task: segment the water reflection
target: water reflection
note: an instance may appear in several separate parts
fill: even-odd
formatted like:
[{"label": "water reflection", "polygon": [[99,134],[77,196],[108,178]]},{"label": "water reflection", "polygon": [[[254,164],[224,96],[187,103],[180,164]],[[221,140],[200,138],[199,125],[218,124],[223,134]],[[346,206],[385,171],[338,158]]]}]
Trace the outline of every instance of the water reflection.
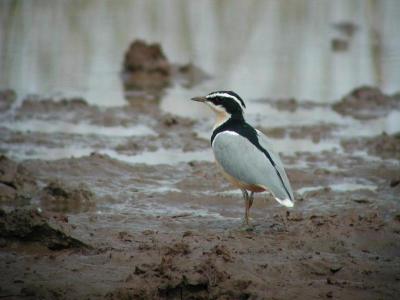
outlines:
[{"label": "water reflection", "polygon": [[[233,89],[248,99],[264,97],[289,97],[327,101],[338,98],[356,86],[363,84],[377,85],[389,93],[399,90],[400,74],[400,37],[397,32],[400,27],[400,2],[395,0],[375,1],[354,0],[330,1],[159,1],[0,1],[0,87],[15,88],[20,96],[30,93],[65,96],[82,96],[92,103],[103,105],[124,105],[119,73],[124,52],[133,39],[140,38],[161,43],[170,61],[180,63],[193,62],[215,77],[195,91],[182,92],[182,88],[171,88],[169,99],[220,89]],[[342,22],[355,25],[351,35],[335,24]]]}]

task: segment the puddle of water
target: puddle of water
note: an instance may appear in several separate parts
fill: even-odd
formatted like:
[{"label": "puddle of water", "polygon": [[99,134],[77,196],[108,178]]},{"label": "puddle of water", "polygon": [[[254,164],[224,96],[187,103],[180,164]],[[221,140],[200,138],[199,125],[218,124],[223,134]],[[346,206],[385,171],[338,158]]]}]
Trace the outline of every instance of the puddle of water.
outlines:
[{"label": "puddle of water", "polygon": [[385,121],[385,129],[386,133],[391,134],[399,133],[400,131],[400,111],[393,111],[384,119]]},{"label": "puddle of water", "polygon": [[342,183],[338,184],[334,184],[329,186],[333,189],[332,190],[340,192],[353,191],[358,190],[365,189],[373,191],[376,191],[377,187],[376,185],[368,184],[348,183]]},{"label": "puddle of water", "polygon": [[144,152],[140,154],[132,156],[121,154],[116,152],[112,150],[104,150],[100,151],[100,153],[109,155],[111,157],[123,161],[134,164],[139,164],[141,163],[151,165],[163,164],[172,165],[177,164],[182,162],[199,161],[213,161],[214,157],[210,149],[204,150],[183,152],[181,149],[158,149],[160,150],[149,152]]},{"label": "puddle of water", "polygon": [[[119,73],[124,53],[132,39],[139,38],[160,42],[168,58],[173,62],[184,63],[191,61],[215,76],[209,90],[231,89],[249,98],[268,97],[292,97],[322,101],[330,101],[338,98],[356,86],[366,84],[377,85],[390,93],[399,88],[400,76],[400,38],[398,34],[400,1],[379,1],[372,5],[367,1],[300,1],[293,2],[269,0],[226,2],[185,2],[174,0],[166,2],[121,0],[114,2],[90,2],[80,5],[59,1],[46,1],[46,5],[40,5],[35,1],[0,1],[0,70],[0,86],[17,89],[18,94],[37,93],[44,95],[83,96],[91,103],[102,105],[120,105],[124,103]],[[345,21],[353,23],[358,28],[351,37],[337,30],[333,24]],[[343,51],[332,51],[332,41],[335,37],[343,40],[349,47]],[[378,39],[371,32],[379,33]]]},{"label": "puddle of water", "polygon": [[6,153],[10,158],[18,160],[36,159],[51,160],[56,160],[65,158],[76,157],[88,156],[93,152],[93,148],[87,148],[81,147],[77,145],[60,148],[50,148],[42,146],[32,145],[16,145],[18,146],[11,145],[7,145],[7,149],[8,153]]},{"label": "puddle of water", "polygon": [[101,135],[117,137],[142,136],[151,135],[157,135],[152,129],[147,126],[143,125],[129,126],[131,127],[116,126],[108,127],[95,125],[87,123],[70,123],[62,121],[46,121],[34,119],[30,119],[30,120],[0,123],[0,127],[4,127],[14,131],[27,132],[56,133],[78,134],[87,135]]},{"label": "puddle of water", "polygon": [[11,158],[19,160],[34,159],[56,160],[66,158],[87,156],[94,152],[107,155],[114,159],[120,160],[132,164],[144,164],[153,165],[162,164],[173,165],[184,162],[199,161],[213,161],[214,157],[211,149],[204,150],[183,152],[181,149],[161,149],[151,152],[145,152],[135,155],[128,155],[122,154],[110,149],[98,149],[79,147],[78,145],[61,148],[49,148],[41,146],[23,145],[13,146],[8,145],[7,148],[8,154]]},{"label": "puddle of water", "polygon": [[163,111],[183,117],[200,118],[214,118],[214,115],[210,109],[206,105],[189,100],[194,97],[208,94],[211,90],[204,87],[207,83],[200,85],[189,90],[176,85],[168,89],[160,104],[160,107]]},{"label": "puddle of water", "polygon": [[304,187],[297,190],[298,193],[301,194],[302,194],[314,191],[321,190],[325,188],[324,186],[315,186],[311,187]]}]

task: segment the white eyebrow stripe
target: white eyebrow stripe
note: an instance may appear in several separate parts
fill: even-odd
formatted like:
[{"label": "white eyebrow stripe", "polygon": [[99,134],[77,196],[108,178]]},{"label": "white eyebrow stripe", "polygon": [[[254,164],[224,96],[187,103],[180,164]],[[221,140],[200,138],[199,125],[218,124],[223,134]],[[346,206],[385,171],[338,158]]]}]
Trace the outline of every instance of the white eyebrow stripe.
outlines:
[{"label": "white eyebrow stripe", "polygon": [[245,108],[239,99],[234,96],[227,93],[216,92],[218,93],[214,93],[206,96],[207,100],[209,98],[221,97],[225,97],[230,98],[236,101],[244,111]]}]

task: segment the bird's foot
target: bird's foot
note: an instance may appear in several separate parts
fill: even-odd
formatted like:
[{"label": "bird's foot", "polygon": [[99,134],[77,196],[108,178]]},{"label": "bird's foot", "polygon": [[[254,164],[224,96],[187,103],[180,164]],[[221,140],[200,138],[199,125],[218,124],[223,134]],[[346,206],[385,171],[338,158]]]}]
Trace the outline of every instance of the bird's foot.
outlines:
[{"label": "bird's foot", "polygon": [[249,223],[245,221],[244,221],[240,227],[239,226],[239,231],[246,232],[250,232],[254,231],[255,227]]},{"label": "bird's foot", "polygon": [[239,231],[244,232],[253,232],[255,229],[256,228],[252,225],[242,225],[241,227],[240,225]]}]

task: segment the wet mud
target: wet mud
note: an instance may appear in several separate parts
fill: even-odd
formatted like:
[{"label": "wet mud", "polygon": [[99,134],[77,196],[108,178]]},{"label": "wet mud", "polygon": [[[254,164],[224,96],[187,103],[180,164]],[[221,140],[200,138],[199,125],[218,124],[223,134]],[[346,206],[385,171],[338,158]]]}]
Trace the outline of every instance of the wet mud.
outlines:
[{"label": "wet mud", "polygon": [[46,215],[35,209],[16,209],[8,213],[3,210],[0,210],[0,238],[2,238],[2,247],[10,247],[9,243],[16,243],[21,247],[30,242],[45,246],[51,250],[60,250],[70,248],[74,248],[89,247],[82,242],[68,235],[66,225],[69,219],[64,215]]},{"label": "wet mud", "polygon": [[[251,211],[253,231],[240,230],[244,209],[240,192],[235,190],[222,178],[213,162],[207,137],[213,120],[183,118],[162,112],[157,103],[132,103],[128,106],[107,108],[90,105],[82,99],[24,99],[17,107],[4,109],[0,126],[0,257],[0,297],[7,299],[333,299],[397,299],[400,292],[400,191],[399,138],[397,133],[383,133],[367,135],[349,135],[349,128],[355,124],[366,126],[398,107],[398,98],[353,92],[350,99],[340,101],[332,106],[292,99],[279,101],[260,100],[266,113],[275,109],[282,114],[299,114],[312,110],[325,110],[329,119],[297,125],[278,124],[273,128],[249,116],[277,145],[295,193],[296,206],[289,210],[280,206],[267,194],[257,194]],[[291,140],[295,149],[286,149],[285,139]],[[346,109],[343,101],[358,108]]]}]

